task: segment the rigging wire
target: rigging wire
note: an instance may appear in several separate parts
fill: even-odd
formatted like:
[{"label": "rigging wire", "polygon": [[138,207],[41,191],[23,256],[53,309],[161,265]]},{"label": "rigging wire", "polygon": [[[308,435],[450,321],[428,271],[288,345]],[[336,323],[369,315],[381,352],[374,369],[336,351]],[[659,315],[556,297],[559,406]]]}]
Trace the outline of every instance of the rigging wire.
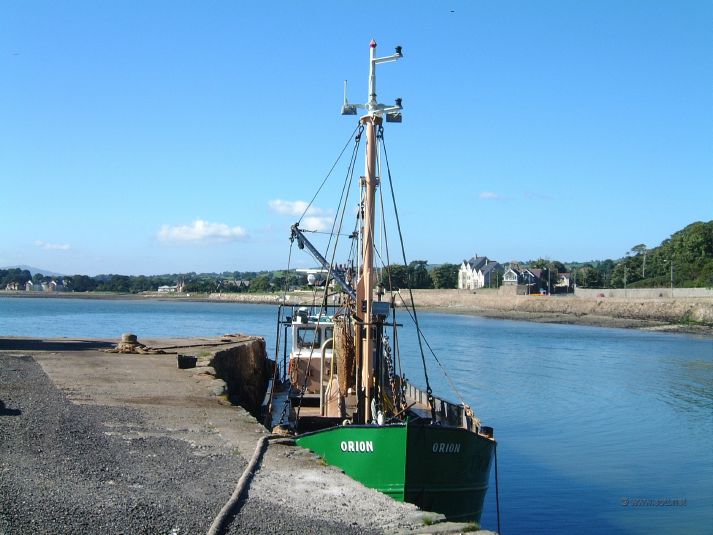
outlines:
[{"label": "rigging wire", "polygon": [[337,209],[337,214],[342,213],[338,230],[335,235],[335,228],[337,220],[337,215],[332,224],[331,234],[327,244],[327,252],[331,244],[332,239],[336,234],[333,256],[333,260],[341,230],[343,220],[349,193],[348,189],[351,185],[355,167],[364,126],[360,123],[357,128],[358,132],[354,139],[355,142],[351,159],[347,171],[347,177],[342,188],[340,199]]},{"label": "rigging wire", "polygon": [[[422,339],[436,362],[443,372],[451,387],[463,406],[468,407],[452,379],[439,359],[429,343],[420,327],[416,313],[412,289],[409,284],[409,294],[411,305],[407,305],[400,292],[398,294],[405,308],[415,325],[423,362],[424,370],[426,377],[427,393],[431,402],[432,397],[428,380],[428,376],[425,370],[425,360],[421,341]],[[394,202],[394,210],[396,217],[397,227],[399,230],[399,236],[401,240],[402,252],[404,249],[399,220],[394,197],[392,179],[383,134],[383,126],[380,135],[381,141],[387,168],[387,172]],[[403,260],[405,267],[406,265],[405,252]],[[432,411],[436,410],[432,406]]]},{"label": "rigging wire", "polygon": [[350,135],[347,141],[341,151],[339,155],[333,164],[317,190],[305,209],[298,219],[298,224],[302,220],[318,195],[333,171],[336,166],[341,159],[342,156],[348,146],[354,135],[361,126],[363,128],[360,121]]},{"label": "rigging wire", "polygon": [[[407,265],[403,239],[393,185],[388,156],[383,135],[383,126],[380,125],[377,138],[381,140],[382,148],[386,165],[394,211],[401,248],[404,265]],[[421,357],[426,386],[426,392],[431,411],[432,420],[436,421],[435,405],[432,391],[430,384],[422,341],[420,334],[417,338]],[[409,292],[413,316],[412,316],[418,332],[420,332],[417,315],[414,302],[412,289],[409,284]]]},{"label": "rigging wire", "polygon": [[[381,230],[383,237],[383,245],[386,258],[386,265],[381,254],[377,251],[376,253],[382,266],[381,275],[382,280],[385,272],[388,278],[390,292],[393,287],[391,278],[390,259],[388,240],[388,235],[386,227],[386,219],[383,196],[383,188],[379,188],[379,198],[381,214]],[[398,342],[396,314],[396,310],[393,304],[393,297],[391,303],[393,330],[392,334],[393,340],[392,349],[393,353],[394,371],[399,378],[403,378],[403,373],[401,361],[401,355]],[[399,392],[393,392],[398,410],[402,409],[402,401],[405,406],[405,399],[403,399],[403,391],[404,385],[402,380],[399,381]],[[381,164],[379,159],[379,168],[381,171]]]},{"label": "rigging wire", "polygon": [[[334,235],[334,233],[323,231],[314,230],[300,229],[303,233],[309,233],[327,235]],[[341,236],[345,237],[349,237],[351,235],[349,234],[338,234]]]},{"label": "rigging wire", "polygon": [[[353,180],[355,165],[363,130],[363,126],[360,122],[354,132],[359,131],[354,138],[354,148],[347,171],[338,207],[337,216],[341,210],[341,216],[339,219],[339,226],[336,233],[334,232],[337,221],[336,215],[332,225],[332,231],[327,246],[328,251],[331,244],[332,238],[336,235],[333,247],[322,300],[320,306],[314,331],[316,340],[323,312],[326,312],[329,288],[329,282],[332,272],[342,226],[344,217],[346,210],[349,190]],[[305,394],[308,377],[314,350],[314,343],[312,343],[307,363],[307,368],[302,387],[300,390],[300,402],[298,406],[296,417],[299,420],[302,403]],[[313,295],[313,308],[315,305],[317,292],[315,287]],[[326,177],[319,189],[323,187],[326,181]],[[313,202],[319,192],[319,190],[310,203]],[[325,379],[320,375],[320,383]],[[320,397],[320,404],[324,401]],[[345,149],[343,149],[340,158],[343,153]],[[320,392],[322,388],[320,384]]]},{"label": "rigging wire", "polygon": [[[468,407],[452,379],[432,348],[416,320],[411,314],[411,309],[399,291],[398,294],[401,302],[415,324],[419,338],[422,338],[434,359],[442,371],[449,383],[452,389],[458,398],[462,405]],[[413,298],[411,295],[411,299],[413,303]]]}]

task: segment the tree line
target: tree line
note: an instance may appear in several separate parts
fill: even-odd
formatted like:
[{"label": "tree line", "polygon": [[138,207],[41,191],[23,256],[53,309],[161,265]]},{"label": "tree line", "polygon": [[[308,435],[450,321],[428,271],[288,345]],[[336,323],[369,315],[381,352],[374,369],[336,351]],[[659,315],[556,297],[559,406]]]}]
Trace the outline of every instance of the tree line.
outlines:
[{"label": "tree line", "polygon": [[[650,249],[644,244],[636,244],[621,258],[582,262],[564,262],[542,258],[519,264],[519,267],[539,268],[548,271],[551,285],[555,285],[560,274],[568,273],[577,286],[585,288],[631,288],[676,286],[681,287],[713,287],[713,221],[693,223],[673,234],[659,245]],[[46,276],[17,268],[0,270],[0,289],[14,282],[23,287],[29,279],[36,283],[63,280],[67,290],[78,292],[102,292],[137,293],[156,290],[160,286],[170,286],[182,283],[184,292],[219,292],[230,293],[249,292],[260,293],[307,287],[307,275],[291,271],[238,271],[218,273],[195,273],[136,276],[110,274],[93,276],[81,275],[58,277]],[[457,288],[459,264],[447,263],[429,267],[427,260],[415,260],[406,265],[389,265],[379,271],[378,281],[387,290],[405,288]],[[497,287],[502,281],[502,273],[506,264],[493,285]]]},{"label": "tree line", "polygon": [[181,283],[184,292],[206,293],[217,292],[231,293],[276,291],[283,289],[287,278],[291,286],[307,285],[307,276],[300,273],[291,273],[288,278],[283,271],[244,272],[204,273],[188,273],[153,275],[148,276],[142,275],[137,276],[116,274],[57,276],[44,275],[40,273],[31,274],[30,271],[17,268],[0,269],[0,288],[4,289],[14,282],[23,289],[28,281],[39,284],[62,280],[67,291],[80,292],[96,292],[137,293],[155,291],[161,286],[173,286]]}]

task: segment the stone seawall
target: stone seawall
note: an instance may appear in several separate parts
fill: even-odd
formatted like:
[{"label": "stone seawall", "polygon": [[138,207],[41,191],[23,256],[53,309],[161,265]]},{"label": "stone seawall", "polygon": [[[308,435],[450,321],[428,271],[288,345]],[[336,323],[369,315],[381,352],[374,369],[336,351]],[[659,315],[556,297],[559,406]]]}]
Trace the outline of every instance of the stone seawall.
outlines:
[{"label": "stone seawall", "polygon": [[[624,298],[594,298],[590,299],[568,296],[502,296],[493,291],[472,292],[463,290],[413,290],[414,300],[418,306],[428,308],[445,308],[451,311],[477,312],[482,311],[525,312],[539,314],[565,314],[579,317],[589,315],[669,323],[685,323],[692,322],[713,325],[713,298],[652,298],[646,299]],[[408,292],[401,292],[405,302],[409,302]],[[397,303],[401,301],[397,296]]]},{"label": "stone seawall", "polygon": [[[268,294],[230,293],[212,293],[207,296],[210,301],[223,301],[260,304],[280,304],[282,301],[282,293]],[[312,294],[310,292],[309,297],[304,298],[305,300],[310,298]]]},{"label": "stone seawall", "polygon": [[253,413],[258,410],[263,399],[267,382],[272,373],[271,361],[267,358],[264,339],[259,337],[252,337],[237,345],[216,351],[210,360],[210,364],[215,370],[217,375],[227,383],[232,402],[238,403]]},{"label": "stone seawall", "polygon": [[636,299],[681,298],[709,298],[713,299],[713,288],[644,288],[622,289],[589,289],[577,288],[574,295],[578,297],[591,299],[602,297],[613,298]]}]

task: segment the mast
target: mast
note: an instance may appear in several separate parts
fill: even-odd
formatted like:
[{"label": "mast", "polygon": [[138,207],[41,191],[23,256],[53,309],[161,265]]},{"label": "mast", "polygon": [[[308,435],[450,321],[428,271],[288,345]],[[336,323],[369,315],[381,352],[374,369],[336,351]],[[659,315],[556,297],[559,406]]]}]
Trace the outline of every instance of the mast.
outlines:
[{"label": "mast", "polygon": [[373,323],[373,295],[375,283],[374,260],[375,197],[379,179],[376,175],[377,129],[381,126],[385,114],[387,122],[400,122],[401,99],[397,99],[395,106],[386,106],[376,101],[376,64],[386,62],[394,61],[402,57],[401,47],[397,45],[395,54],[381,58],[376,57],[376,42],[372,39],[370,46],[369,93],[367,104],[350,105],[347,100],[345,82],[345,94],[342,115],[356,115],[356,108],[366,109],[367,113],[359,119],[366,131],[366,145],[364,186],[362,242],[362,268],[357,287],[356,314],[364,329],[357,327],[357,340],[361,339],[361,344],[357,344],[357,362],[361,372],[361,383],[363,390],[363,423],[368,423],[372,420],[371,405],[374,394],[374,335],[375,327]]},{"label": "mast", "polygon": [[365,326],[364,331],[362,369],[362,384],[364,388],[364,408],[365,422],[369,422],[371,418],[371,408],[374,362],[374,327],[372,323],[373,292],[374,286],[374,230],[375,196],[377,184],[376,169],[376,128],[382,124],[381,117],[370,114],[362,117],[361,121],[365,126],[367,138],[364,185],[365,189],[364,204],[362,255],[363,259],[362,274],[357,293],[357,304],[365,302],[363,319]]}]

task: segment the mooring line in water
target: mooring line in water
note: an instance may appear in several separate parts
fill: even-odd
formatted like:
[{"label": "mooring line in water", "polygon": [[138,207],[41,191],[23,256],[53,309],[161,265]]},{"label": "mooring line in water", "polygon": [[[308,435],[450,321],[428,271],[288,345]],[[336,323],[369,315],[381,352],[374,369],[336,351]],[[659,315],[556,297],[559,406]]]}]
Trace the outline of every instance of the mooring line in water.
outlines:
[{"label": "mooring line in water", "polygon": [[218,535],[223,532],[227,526],[227,521],[232,515],[237,512],[236,508],[253,477],[257,469],[266,448],[268,440],[276,438],[286,438],[282,435],[278,435],[271,434],[264,435],[259,439],[252,457],[240,478],[233,493],[216,517],[208,530],[207,535]]},{"label": "mooring line in water", "polygon": [[496,505],[497,523],[498,534],[502,535],[500,517],[499,492],[498,471],[497,448],[497,442],[495,442],[494,449],[495,478]]}]

